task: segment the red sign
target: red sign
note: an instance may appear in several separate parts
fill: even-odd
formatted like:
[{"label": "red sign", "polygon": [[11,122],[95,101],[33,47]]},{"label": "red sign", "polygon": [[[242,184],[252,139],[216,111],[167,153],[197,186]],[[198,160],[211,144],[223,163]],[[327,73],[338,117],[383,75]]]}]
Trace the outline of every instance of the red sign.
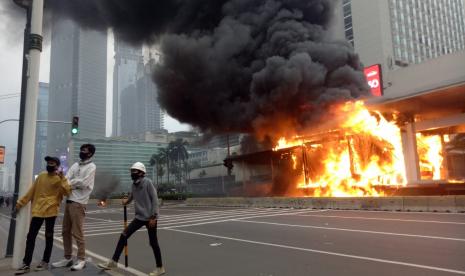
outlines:
[{"label": "red sign", "polygon": [[0,146],[0,164],[4,164],[5,154],[5,148],[4,146]]},{"label": "red sign", "polygon": [[365,68],[364,71],[369,87],[370,85],[372,95],[377,96],[381,96],[383,95],[382,82],[381,70],[381,66],[380,64],[376,64]]}]

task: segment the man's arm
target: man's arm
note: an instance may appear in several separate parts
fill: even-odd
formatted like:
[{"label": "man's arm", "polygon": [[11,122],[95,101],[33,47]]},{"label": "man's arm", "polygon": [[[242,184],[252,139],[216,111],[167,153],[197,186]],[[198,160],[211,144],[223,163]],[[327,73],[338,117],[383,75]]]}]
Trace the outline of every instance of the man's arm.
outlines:
[{"label": "man's arm", "polygon": [[26,205],[29,201],[31,201],[34,195],[37,182],[38,182],[39,177],[38,177],[33,184],[32,187],[30,187],[27,193],[17,201],[16,205],[16,209],[19,209]]},{"label": "man's arm", "polygon": [[157,219],[158,217],[159,210],[158,203],[157,191],[155,189],[150,180],[147,186],[147,191],[151,199],[152,203],[152,208],[151,212],[152,216],[153,219]]},{"label": "man's arm", "polygon": [[70,180],[74,178],[74,171],[76,168],[77,163],[74,163],[69,169],[67,173],[66,172],[66,177],[69,181]]},{"label": "man's arm", "polygon": [[61,177],[61,193],[65,196],[69,196],[71,193],[71,187],[68,181],[65,177]]},{"label": "man's arm", "polygon": [[72,188],[77,189],[91,189],[94,183],[96,168],[96,167],[93,163],[92,166],[86,170],[82,173],[82,177],[78,178],[76,177],[70,180],[70,184]]}]

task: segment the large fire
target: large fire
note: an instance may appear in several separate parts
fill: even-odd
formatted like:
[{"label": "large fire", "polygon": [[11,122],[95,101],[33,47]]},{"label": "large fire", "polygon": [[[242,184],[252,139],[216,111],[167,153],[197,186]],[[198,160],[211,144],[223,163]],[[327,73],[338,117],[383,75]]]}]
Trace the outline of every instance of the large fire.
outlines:
[{"label": "large fire", "polygon": [[[304,136],[294,137],[289,141],[284,138],[280,139],[274,150],[295,147],[292,154],[293,170],[302,170],[297,185],[298,191],[311,190],[313,196],[334,196],[338,197],[351,196],[384,196],[382,186],[406,186],[406,176],[400,129],[394,121],[388,121],[378,112],[369,111],[362,101],[346,103],[337,109],[344,119],[337,130],[318,139],[309,139]],[[423,179],[441,179],[442,161],[443,162],[441,137],[437,135],[429,136],[417,134],[418,155],[420,162],[420,171]]]}]

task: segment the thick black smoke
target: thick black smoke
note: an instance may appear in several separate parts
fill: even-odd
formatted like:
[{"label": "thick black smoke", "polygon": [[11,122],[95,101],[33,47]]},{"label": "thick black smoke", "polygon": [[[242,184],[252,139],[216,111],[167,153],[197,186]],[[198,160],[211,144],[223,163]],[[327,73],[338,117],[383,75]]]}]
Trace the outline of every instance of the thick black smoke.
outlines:
[{"label": "thick black smoke", "polygon": [[119,37],[135,44],[160,42],[163,62],[154,69],[154,80],[159,88],[159,101],[169,114],[181,121],[212,132],[253,132],[263,134],[289,134],[288,129],[296,131],[318,121],[328,106],[335,102],[344,101],[366,95],[368,90],[358,57],[348,43],[332,41],[328,30],[337,0],[166,0],[162,1],[146,0],[129,1],[125,0],[47,0],[48,8],[55,12],[72,18],[87,27],[99,29],[112,28]]}]

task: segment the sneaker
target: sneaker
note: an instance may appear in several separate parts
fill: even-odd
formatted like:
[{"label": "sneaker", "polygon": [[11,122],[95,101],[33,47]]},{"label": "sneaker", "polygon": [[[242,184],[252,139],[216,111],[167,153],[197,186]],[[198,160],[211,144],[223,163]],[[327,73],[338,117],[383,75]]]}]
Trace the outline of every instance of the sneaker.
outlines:
[{"label": "sneaker", "polygon": [[29,272],[30,270],[30,266],[25,264],[23,264],[22,267],[15,271],[15,275],[21,275]]},{"label": "sneaker", "polygon": [[34,269],[34,271],[40,271],[47,270],[48,268],[48,263],[47,263],[43,261],[41,261]]},{"label": "sneaker", "polygon": [[81,270],[86,267],[86,261],[84,260],[78,260],[76,264],[74,264],[71,268],[72,271],[76,271]]},{"label": "sneaker", "polygon": [[99,262],[98,267],[103,269],[106,270],[112,270],[110,269],[115,268],[117,267],[117,263],[113,260],[110,260],[104,263],[100,263]]},{"label": "sneaker", "polygon": [[69,267],[73,265],[73,260],[71,259],[65,259],[67,258],[64,259],[57,262],[52,263],[52,267],[54,268]]},{"label": "sneaker", "polygon": [[154,271],[149,274],[151,276],[157,276],[165,274],[166,272],[164,268],[165,267],[157,267]]}]

